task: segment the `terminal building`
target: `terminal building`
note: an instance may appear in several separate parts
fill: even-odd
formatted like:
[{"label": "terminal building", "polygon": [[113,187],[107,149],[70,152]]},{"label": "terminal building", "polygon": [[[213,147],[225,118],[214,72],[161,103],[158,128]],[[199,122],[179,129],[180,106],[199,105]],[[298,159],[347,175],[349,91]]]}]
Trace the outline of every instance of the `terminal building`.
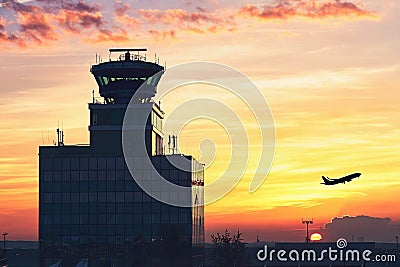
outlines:
[{"label": "terminal building", "polygon": [[[191,156],[178,154],[165,155],[163,142],[164,138],[162,126],[164,115],[159,103],[154,103],[151,99],[156,93],[156,87],[165,69],[157,63],[148,62],[143,54],[146,49],[110,49],[110,60],[92,66],[91,71],[98,85],[102,102],[95,99],[89,104],[90,116],[90,145],[64,145],[63,131],[57,130],[58,140],[54,146],[39,146],[39,249],[40,267],[57,266],[57,262],[64,267],[80,265],[92,267],[115,266],[200,266],[204,260],[204,167]],[[145,128],[144,141],[148,156],[157,172],[172,183],[191,188],[190,207],[173,206],[159,201],[148,195],[133,178],[125,160],[122,145],[122,132],[124,116],[132,96],[137,97],[136,101],[152,107]],[[183,171],[170,163],[170,158],[186,160],[190,166]],[[134,94],[143,84],[146,88],[145,94]],[[116,53],[122,53],[115,59],[111,58]],[[136,171],[140,171],[141,165],[136,164]]]}]

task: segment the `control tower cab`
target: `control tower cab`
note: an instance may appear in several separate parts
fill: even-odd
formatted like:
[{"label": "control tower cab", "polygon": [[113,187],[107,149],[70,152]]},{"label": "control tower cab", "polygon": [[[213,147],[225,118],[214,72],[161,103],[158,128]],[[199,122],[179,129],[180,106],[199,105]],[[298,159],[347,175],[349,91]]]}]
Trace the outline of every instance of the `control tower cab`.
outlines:
[{"label": "control tower cab", "polygon": [[[146,124],[145,139],[148,154],[153,156],[163,154],[163,142],[162,121],[164,118],[164,113],[161,109],[159,104],[152,101],[151,98],[155,96],[157,85],[164,71],[164,67],[152,62],[147,62],[145,53],[148,49],[110,49],[109,61],[100,63],[92,66],[90,71],[94,76],[99,88],[99,93],[103,100],[98,102],[93,96],[93,103],[89,104],[90,116],[90,127],[89,125],[91,148],[98,154],[122,154],[122,127],[125,114],[128,105],[131,100],[152,105],[150,114]],[[115,56],[116,52],[120,54]]]},{"label": "control tower cab", "polygon": [[[143,85],[146,86],[146,90],[141,90],[141,95],[138,95],[136,100],[146,100],[156,95],[156,87],[162,74],[164,71],[164,67],[152,62],[147,62],[145,55],[139,54],[142,52],[146,52],[148,49],[110,49],[110,61],[102,63],[92,66],[91,72],[94,76],[99,87],[99,92],[106,102],[111,104],[128,103],[139,87]],[[112,59],[112,53],[122,53],[115,62]]]}]

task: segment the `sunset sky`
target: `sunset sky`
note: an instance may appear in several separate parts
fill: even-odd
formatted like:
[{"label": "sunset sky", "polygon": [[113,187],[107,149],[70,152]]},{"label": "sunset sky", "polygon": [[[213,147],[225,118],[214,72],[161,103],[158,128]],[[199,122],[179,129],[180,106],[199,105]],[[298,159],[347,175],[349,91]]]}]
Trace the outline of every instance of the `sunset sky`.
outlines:
[{"label": "sunset sky", "polygon": [[[247,190],[256,168],[262,148],[256,122],[245,105],[220,88],[188,86],[181,88],[162,101],[167,116],[179,102],[197,95],[223,101],[240,115],[249,136],[251,154],[247,170],[238,186],[222,199],[206,207],[206,240],[213,233],[227,228],[233,232],[239,229],[247,241],[255,241],[257,233],[262,240],[304,241],[304,227],[301,223],[302,218],[313,218],[312,232],[325,232],[328,239],[337,238],[328,226],[340,222],[336,217],[350,216],[355,222],[380,220],[385,223],[380,238],[389,242],[400,233],[400,118],[400,59],[400,0],[295,0],[257,1],[253,0],[121,1],[36,0],[30,1],[0,0],[0,92],[2,96],[0,109],[0,232],[7,231],[9,239],[37,240],[38,210],[38,146],[52,144],[58,122],[63,124],[66,144],[83,144],[89,142],[88,128],[89,118],[87,103],[91,101],[91,91],[97,88],[89,67],[96,62],[96,53],[107,61],[109,47],[146,47],[151,61],[155,53],[167,67],[193,61],[212,61],[231,66],[251,79],[258,87],[268,102],[273,115],[276,128],[276,151],[269,175],[261,187],[251,195]],[[217,124],[203,119],[189,123],[180,134],[181,151],[199,156],[198,141],[205,138],[213,140],[217,149],[215,161],[205,170],[206,182],[218,178],[228,165],[230,152],[228,134]],[[359,171],[363,176],[347,184],[328,187],[320,184],[322,175],[335,178]],[[365,236],[366,241],[377,237]],[[223,125],[224,117],[218,119]]]}]

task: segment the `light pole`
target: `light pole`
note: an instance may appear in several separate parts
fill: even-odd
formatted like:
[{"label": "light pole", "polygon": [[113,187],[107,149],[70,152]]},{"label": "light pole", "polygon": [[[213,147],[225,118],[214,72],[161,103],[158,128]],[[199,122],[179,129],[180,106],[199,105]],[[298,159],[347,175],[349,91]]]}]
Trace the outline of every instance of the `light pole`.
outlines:
[{"label": "light pole", "polygon": [[306,243],[309,243],[310,242],[309,233],[309,224],[313,224],[313,219],[309,220],[306,220],[302,219],[302,223],[305,224],[306,224]]},{"label": "light pole", "polygon": [[398,240],[399,237],[397,236],[395,236],[396,240],[396,260],[397,258],[399,253],[398,246],[399,245]]},{"label": "light pole", "polygon": [[3,235],[3,249],[6,250],[6,237],[8,234],[9,233],[5,232],[1,235]]}]

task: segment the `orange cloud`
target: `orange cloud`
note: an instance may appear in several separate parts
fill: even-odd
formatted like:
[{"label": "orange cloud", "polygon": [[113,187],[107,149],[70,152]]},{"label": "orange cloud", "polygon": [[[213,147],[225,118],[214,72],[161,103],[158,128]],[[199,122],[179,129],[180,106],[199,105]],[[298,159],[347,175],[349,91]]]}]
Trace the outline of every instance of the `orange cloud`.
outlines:
[{"label": "orange cloud", "polygon": [[203,12],[189,12],[185,10],[181,9],[171,9],[162,11],[157,9],[146,9],[148,10],[140,9],[139,13],[142,19],[146,20],[151,23],[159,23],[161,22],[165,24],[186,23],[190,23],[198,25],[205,22],[209,23],[218,24],[224,24],[232,19],[232,17],[225,19],[213,13]]},{"label": "orange cloud", "polygon": [[225,30],[232,31],[236,23],[233,16],[216,13],[207,12],[204,8],[197,8],[198,12],[191,12],[181,9],[157,10],[159,9],[142,9],[138,11],[141,18],[141,20],[153,25],[158,25],[163,30],[156,30],[153,28],[148,31],[151,35],[157,39],[169,37],[176,38],[178,32],[188,32],[197,34],[214,33]]},{"label": "orange cloud", "polygon": [[118,1],[114,3],[114,13],[117,17],[121,17],[125,15],[126,13],[127,12],[131,10],[131,7],[129,5]]},{"label": "orange cloud", "polygon": [[173,30],[160,31],[153,29],[151,29],[148,31],[156,40],[170,38],[175,39],[176,37],[176,32]]},{"label": "orange cloud", "polygon": [[279,0],[276,4],[265,5],[261,7],[249,4],[244,6],[239,10],[238,14],[247,17],[255,17],[264,20],[279,19],[286,20],[294,17],[313,18],[320,18],[318,19],[343,17],[350,18],[361,18],[366,17],[373,18],[378,17],[376,13],[367,10],[363,7],[349,1],[335,0],[318,1],[314,0]]},{"label": "orange cloud", "polygon": [[18,22],[20,26],[19,34],[20,36],[16,36],[16,38],[23,36],[28,39],[32,40],[38,44],[42,44],[48,41],[53,41],[57,40],[57,35],[53,27],[44,13],[42,9],[36,6],[26,6],[18,3],[14,3],[14,9],[18,15],[17,23]]},{"label": "orange cloud", "polygon": [[86,11],[80,12],[79,11],[61,10],[60,14],[58,15],[56,19],[59,25],[69,32],[80,33],[82,29],[96,28],[101,29],[105,23],[102,14],[99,12],[94,13],[90,13]]},{"label": "orange cloud", "polygon": [[[145,37],[149,35],[155,39],[176,38],[181,34],[215,34],[219,32],[234,31],[239,25],[237,20],[248,17],[263,20],[280,19],[285,20],[297,17],[316,19],[332,18],[359,18],[363,17],[376,18],[377,14],[367,10],[359,4],[352,3],[348,0],[279,0],[273,4],[269,4],[261,6],[250,4],[244,6],[237,10],[219,8],[211,12],[207,8],[192,6],[190,10],[181,8],[164,10],[156,9],[143,9],[135,10],[123,1],[115,0],[114,7],[111,13],[106,11],[103,5],[90,3],[79,0],[37,0],[32,2],[20,3],[14,0],[10,0],[2,4],[4,10],[13,12],[14,16],[7,16],[8,22],[16,22],[13,26],[4,19],[0,22],[0,41],[4,44],[16,44],[21,47],[26,46],[31,43],[42,45],[56,42],[67,33],[71,33],[76,36],[84,32],[87,37],[84,41],[97,42],[109,42],[126,41],[138,36]],[[124,32],[120,29],[132,29]]]},{"label": "orange cloud", "polygon": [[94,38],[88,38],[84,40],[90,43],[99,43],[112,42],[116,43],[125,42],[129,41],[130,39],[126,31],[122,29],[120,29],[117,31],[119,32],[102,29],[104,30],[100,30],[100,33]]}]

